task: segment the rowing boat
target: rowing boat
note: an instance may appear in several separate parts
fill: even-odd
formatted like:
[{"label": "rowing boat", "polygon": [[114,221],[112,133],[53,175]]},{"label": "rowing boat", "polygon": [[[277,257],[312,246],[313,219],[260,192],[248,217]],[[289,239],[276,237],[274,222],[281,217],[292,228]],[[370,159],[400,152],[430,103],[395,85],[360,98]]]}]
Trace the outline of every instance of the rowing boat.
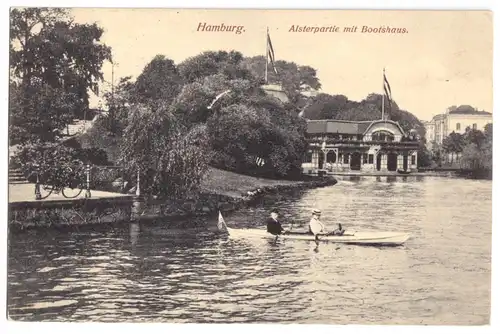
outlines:
[{"label": "rowing boat", "polygon": [[[319,241],[323,241],[348,244],[375,245],[394,246],[401,245],[407,241],[410,237],[409,233],[398,232],[380,232],[376,231],[370,232],[351,232],[347,231],[342,235],[321,235],[318,237]],[[276,237],[268,232],[264,229],[249,228],[243,229],[235,229],[226,227],[229,237],[234,239],[243,238],[254,238],[275,239]],[[315,239],[314,235],[304,232],[288,232],[281,235],[277,238],[284,239],[314,241]]]}]

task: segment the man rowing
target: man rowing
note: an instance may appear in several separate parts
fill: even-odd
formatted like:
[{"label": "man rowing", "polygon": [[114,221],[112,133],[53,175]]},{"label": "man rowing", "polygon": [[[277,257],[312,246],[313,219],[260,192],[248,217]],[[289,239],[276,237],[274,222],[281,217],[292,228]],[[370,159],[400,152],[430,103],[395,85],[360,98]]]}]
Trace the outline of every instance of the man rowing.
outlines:
[{"label": "man rowing", "polygon": [[312,213],[312,217],[309,224],[309,233],[313,234],[315,236],[315,240],[318,241],[318,235],[327,233],[324,225],[320,220],[321,215],[321,211],[317,209],[314,209]]},{"label": "man rowing", "polygon": [[277,236],[281,234],[286,231],[278,220],[278,211],[274,208],[271,212],[270,216],[265,222],[267,226],[267,232],[273,235]]},{"label": "man rowing", "polygon": [[314,235],[315,237],[315,241],[318,242],[318,236],[321,235],[336,235],[341,236],[344,234],[345,230],[343,229],[341,224],[339,224],[339,228],[338,229],[331,232],[327,232],[325,226],[320,220],[321,215],[321,211],[317,209],[314,209],[312,213],[312,217],[309,224],[309,233]]}]

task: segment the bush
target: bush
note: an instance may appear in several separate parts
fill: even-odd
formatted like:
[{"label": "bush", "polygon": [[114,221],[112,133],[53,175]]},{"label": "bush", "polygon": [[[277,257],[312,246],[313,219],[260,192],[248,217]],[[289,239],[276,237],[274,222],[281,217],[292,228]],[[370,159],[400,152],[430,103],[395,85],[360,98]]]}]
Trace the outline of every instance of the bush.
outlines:
[{"label": "bush", "polygon": [[23,172],[30,180],[36,179],[36,175],[38,175],[40,182],[44,184],[49,184],[58,188],[63,187],[69,187],[73,188],[84,183],[86,179],[85,166],[84,162],[80,158],[82,153],[76,149],[57,144],[46,144],[30,144],[23,147],[15,158],[16,163],[20,165]]}]

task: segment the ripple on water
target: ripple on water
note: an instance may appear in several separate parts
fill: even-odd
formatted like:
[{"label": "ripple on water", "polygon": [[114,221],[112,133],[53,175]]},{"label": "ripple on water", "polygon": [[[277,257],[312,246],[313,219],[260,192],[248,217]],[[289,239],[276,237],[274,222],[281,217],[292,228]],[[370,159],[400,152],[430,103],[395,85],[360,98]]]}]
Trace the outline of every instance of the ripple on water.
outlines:
[{"label": "ripple on water", "polygon": [[294,229],[305,228],[312,208],[317,207],[324,211],[323,220],[328,227],[340,223],[349,230],[394,230],[410,232],[412,236],[405,247],[385,248],[322,244],[317,248],[314,243],[289,241],[274,243],[256,240],[228,240],[223,242],[216,236],[171,234],[160,224],[149,228],[131,229],[128,225],[88,232],[53,231],[49,234],[39,233],[13,235],[10,243],[9,264],[9,314],[16,314],[16,319],[45,321],[127,321],[210,322],[219,323],[242,322],[323,323],[350,324],[420,324],[475,325],[489,323],[491,256],[491,183],[436,178],[412,179],[397,183],[391,182],[386,178],[361,178],[357,181],[342,181],[336,186],[313,190],[225,215],[227,224],[244,227],[256,227],[265,219],[271,206],[279,207],[285,223],[294,222]]}]

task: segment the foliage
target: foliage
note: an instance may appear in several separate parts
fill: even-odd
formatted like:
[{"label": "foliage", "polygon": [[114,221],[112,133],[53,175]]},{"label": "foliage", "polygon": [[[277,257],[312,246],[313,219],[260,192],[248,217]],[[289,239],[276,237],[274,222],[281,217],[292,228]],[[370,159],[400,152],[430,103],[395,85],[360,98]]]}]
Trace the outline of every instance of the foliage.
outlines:
[{"label": "foliage", "polygon": [[[120,143],[122,140],[121,136],[118,136],[110,131],[108,130],[109,122],[107,117],[99,117],[94,123],[92,127],[88,129],[85,133],[79,136],[77,140],[80,146],[84,149],[99,149],[103,151],[106,156],[106,160],[108,160],[110,164],[115,163],[118,161],[120,154]],[[105,163],[97,163],[101,165]]]},{"label": "foliage", "polygon": [[[268,105],[266,109],[258,107],[258,103],[270,103],[269,100],[254,101],[254,106],[239,104],[226,107],[209,119],[207,125],[210,132],[211,145],[214,151],[213,164],[218,167],[239,172],[256,174],[277,177],[291,176],[300,173],[302,158],[307,146],[305,139],[305,125],[303,121],[279,105],[273,107]],[[265,162],[264,166],[258,166],[256,162],[257,158],[262,158]]]},{"label": "foliage", "polygon": [[210,157],[206,137],[206,127],[198,126],[186,131],[172,113],[165,109],[152,111],[145,107],[137,107],[132,111],[130,121],[125,131],[121,145],[122,152],[120,161],[127,169],[130,175],[135,175],[138,169],[143,177],[141,181],[142,192],[165,198],[184,198],[196,193],[199,188],[202,178],[207,170]]},{"label": "foliage", "polygon": [[[304,119],[298,118],[295,104],[284,104],[276,98],[268,96],[260,87],[264,72],[254,71],[261,65],[259,58],[244,58],[241,53],[234,51],[208,51],[187,59],[178,65],[162,56],[156,57],[147,65],[135,83],[125,77],[118,86],[114,94],[106,96],[108,105],[123,115],[114,128],[97,125],[99,132],[89,134],[86,139],[103,147],[112,134],[119,139],[120,163],[126,164],[130,174],[136,173],[138,165],[144,178],[144,190],[149,193],[166,197],[175,195],[184,196],[177,190],[182,185],[194,189],[208,163],[229,170],[278,177],[287,177],[301,173],[302,158],[307,146],[305,138],[306,125]],[[277,66],[290,96],[311,88],[318,89],[320,85],[313,68],[279,61]],[[186,168],[190,181],[181,178],[172,171]],[[192,144],[193,133],[198,133],[203,144]],[[256,158],[262,158],[265,162],[264,166],[258,166]],[[192,166],[188,168],[187,161],[196,156]],[[107,150],[109,158],[114,160],[112,154]]]},{"label": "foliage", "polygon": [[203,78],[217,74],[221,74],[229,80],[237,78],[251,80],[255,79],[251,72],[242,65],[243,55],[239,52],[233,50],[229,52],[223,51],[207,51],[193,57],[187,59],[178,65],[178,69],[184,83],[191,83]]},{"label": "foliage", "polygon": [[130,76],[120,78],[117,86],[110,93],[109,91],[104,94],[104,98],[109,111],[107,120],[102,124],[107,131],[116,136],[121,136],[128,123],[128,116],[130,105],[137,100],[137,95],[135,89],[135,82],[131,82],[131,76]]},{"label": "foliage", "polygon": [[60,189],[62,187],[76,187],[84,184],[86,178],[85,169],[85,165],[83,159],[84,152],[76,149],[57,144],[45,144],[29,144],[23,147],[15,158],[15,162],[22,166],[23,173],[32,179],[34,175],[38,175],[39,179],[42,184],[48,184]]},{"label": "foliage", "polygon": [[135,86],[136,102],[153,108],[158,108],[159,104],[169,105],[179,92],[182,86],[182,81],[178,69],[172,60],[162,55],[156,55],[153,59],[144,69],[135,82]]},{"label": "foliage", "polygon": [[465,141],[464,137],[460,134],[453,131],[451,134],[443,139],[442,148],[444,152],[452,155],[452,159],[451,163],[453,163],[453,156],[456,155],[460,154],[463,150],[465,145]]},{"label": "foliage", "polygon": [[68,93],[59,88],[53,88],[46,84],[39,83],[26,86],[22,83],[11,83],[9,94],[9,105],[10,119],[9,130],[11,145],[21,143],[40,140],[43,141],[53,141],[62,135],[62,129],[73,120],[73,111],[77,103],[75,94]]},{"label": "foliage", "polygon": [[414,115],[407,111],[400,109],[395,101],[391,101],[390,108],[388,99],[379,94],[371,93],[366,98],[359,102],[349,100],[345,95],[331,95],[322,93],[312,98],[304,109],[304,117],[311,119],[331,119],[357,121],[370,121],[382,119],[382,98],[384,98],[384,110],[389,119],[398,122],[404,131],[408,133],[412,130],[416,130],[420,138],[425,138],[425,128],[419,120]]},{"label": "foliage", "polygon": [[104,78],[101,69],[104,61],[112,59],[110,48],[100,42],[104,30],[95,24],[75,24],[67,10],[52,8],[14,8],[10,14],[10,41],[9,45],[12,95],[9,110],[16,136],[11,141],[22,141],[31,140],[34,134],[42,136],[42,140],[52,141],[60,135],[58,131],[71,121],[74,115],[88,108],[89,89],[98,94],[98,82]]},{"label": "foliage", "polygon": [[432,152],[428,149],[424,143],[420,143],[418,153],[418,167],[428,167],[432,165],[432,160],[433,162],[432,156]]},{"label": "foliage", "polygon": [[492,138],[493,140],[492,125],[490,124],[485,127],[484,131],[467,129],[467,130],[463,137],[464,137],[465,146],[463,150],[461,161],[463,167],[475,170],[492,170],[492,163],[493,145]]}]

